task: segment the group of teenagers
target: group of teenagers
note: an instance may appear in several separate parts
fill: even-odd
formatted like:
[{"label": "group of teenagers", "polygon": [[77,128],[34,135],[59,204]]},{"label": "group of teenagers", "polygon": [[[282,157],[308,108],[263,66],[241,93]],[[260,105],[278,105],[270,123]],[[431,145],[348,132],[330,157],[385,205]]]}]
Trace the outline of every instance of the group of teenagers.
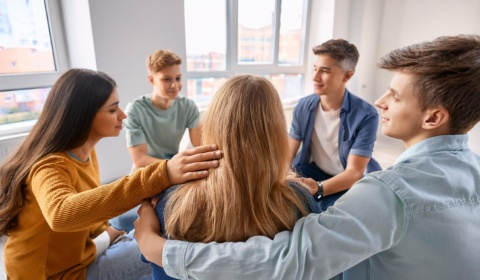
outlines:
[{"label": "group of teenagers", "polygon": [[[0,235],[8,235],[4,250],[5,267],[8,279],[212,279],[470,279],[480,275],[480,238],[480,157],[468,148],[468,133],[480,119],[480,35],[457,35],[440,37],[394,50],[379,59],[378,67],[394,73],[386,92],[374,103],[381,113],[380,119],[376,108],[347,90],[346,84],[354,74],[359,55],[357,48],[345,39],[331,39],[313,48],[315,56],[312,94],[300,99],[294,110],[289,132],[278,92],[266,78],[254,75],[237,75],[230,78],[216,92],[202,118],[194,101],[178,95],[182,88],[181,59],[170,50],[158,50],[147,58],[148,79],[154,92],[134,99],[122,111],[115,81],[104,72],[74,68],[61,75],[52,87],[38,121],[17,149],[0,165]],[[118,136],[123,127],[134,166],[131,173],[111,183],[101,185],[95,145],[101,138]],[[391,166],[382,171],[372,155],[379,123],[383,134],[403,141],[406,149]],[[179,152],[179,144],[187,128],[193,148]],[[126,223],[120,219],[133,213],[133,218]]]}]

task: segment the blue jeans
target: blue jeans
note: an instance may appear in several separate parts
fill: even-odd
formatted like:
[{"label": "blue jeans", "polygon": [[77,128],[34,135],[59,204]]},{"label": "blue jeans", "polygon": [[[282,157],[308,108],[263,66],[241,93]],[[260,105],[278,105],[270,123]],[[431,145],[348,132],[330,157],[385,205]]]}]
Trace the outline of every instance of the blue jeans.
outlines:
[{"label": "blue jeans", "polygon": [[128,232],[129,232],[134,229],[134,224],[133,226],[134,221],[138,218],[138,216],[137,212],[140,206],[141,205],[139,205],[134,208],[120,215],[109,220],[110,225],[114,227],[115,229],[120,230],[124,230]]},{"label": "blue jeans", "polygon": [[136,241],[133,236],[135,230],[129,231],[128,238],[127,238],[116,243],[110,246],[103,255],[97,257],[87,268],[87,273],[86,280],[111,279],[143,279],[141,280],[151,279],[151,265],[141,261],[141,255]]},{"label": "blue jeans", "polygon": [[[304,163],[293,167],[294,169],[300,176],[313,179],[316,181],[323,181],[333,177],[333,176],[326,173],[317,167],[315,163],[307,163],[309,164]],[[330,206],[334,204],[347,190],[336,193],[322,197],[318,203],[322,211],[324,211]]]}]

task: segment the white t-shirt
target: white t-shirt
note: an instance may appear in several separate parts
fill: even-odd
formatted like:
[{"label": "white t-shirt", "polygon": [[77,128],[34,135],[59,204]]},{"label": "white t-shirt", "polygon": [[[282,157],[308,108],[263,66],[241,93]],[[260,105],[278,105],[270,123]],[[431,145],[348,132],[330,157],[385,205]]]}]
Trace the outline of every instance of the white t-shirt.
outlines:
[{"label": "white t-shirt", "polygon": [[321,104],[319,104],[315,119],[310,148],[311,156],[311,160],[324,172],[333,176],[337,175],[345,170],[340,160],[338,150],[338,142],[340,122],[340,114],[341,108],[334,111],[323,111]]}]

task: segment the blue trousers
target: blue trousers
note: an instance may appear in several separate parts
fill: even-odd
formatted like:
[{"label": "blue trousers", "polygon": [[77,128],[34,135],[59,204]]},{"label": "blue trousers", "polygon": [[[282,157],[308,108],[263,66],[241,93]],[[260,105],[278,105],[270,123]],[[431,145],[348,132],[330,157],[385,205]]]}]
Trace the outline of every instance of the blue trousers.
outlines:
[{"label": "blue trousers", "polygon": [[[294,170],[301,176],[307,178],[311,178],[317,181],[323,181],[333,177],[333,176],[326,173],[317,167],[315,163],[305,163],[294,166]],[[322,197],[320,201],[318,202],[320,207],[323,212],[330,206],[334,204],[347,190],[336,193]]]},{"label": "blue trousers", "polygon": [[105,253],[95,259],[92,263],[87,266],[87,271],[86,280],[109,279],[152,279],[151,273],[152,269],[150,265],[141,261],[141,254],[139,250],[138,245],[134,237],[134,229],[128,233],[128,236],[117,243],[110,246]]},{"label": "blue trousers", "polygon": [[137,212],[140,206],[141,205],[139,205],[134,208],[120,215],[109,220],[110,225],[112,226],[118,230],[124,230],[128,232],[129,232],[134,229],[134,224],[133,226],[134,221],[138,218],[138,216]]}]

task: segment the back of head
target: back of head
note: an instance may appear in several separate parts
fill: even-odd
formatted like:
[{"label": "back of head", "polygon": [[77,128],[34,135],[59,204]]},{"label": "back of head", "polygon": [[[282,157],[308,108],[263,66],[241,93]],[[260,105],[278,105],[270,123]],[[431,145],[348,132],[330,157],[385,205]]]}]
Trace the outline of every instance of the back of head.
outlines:
[{"label": "back of head", "polygon": [[332,39],[325,42],[320,45],[313,47],[313,51],[315,55],[328,55],[337,61],[338,66],[345,71],[354,71],[359,59],[359,53],[355,45],[350,43],[343,39]]},{"label": "back of head", "polygon": [[154,74],[164,69],[164,68],[176,65],[180,65],[182,62],[181,58],[176,54],[173,52],[169,50],[157,50],[148,57],[146,63],[149,74]]},{"label": "back of head", "polygon": [[58,78],[50,91],[39,119],[19,148],[7,158],[0,168],[0,216],[2,217],[0,225],[0,234],[5,233],[15,225],[15,218],[24,204],[23,184],[33,165],[39,160],[49,154],[64,151],[81,146],[87,140],[93,120],[97,112],[107,100],[116,86],[114,80],[104,73],[85,69],[71,69]]},{"label": "back of head", "polygon": [[421,110],[441,106],[448,110],[450,117],[450,130],[452,134],[465,133],[473,127],[480,119],[480,72],[480,35],[459,35],[457,36],[443,36],[435,39],[394,50],[383,57],[379,63],[379,67],[388,70],[405,72],[414,76],[414,93],[418,101]]},{"label": "back of head", "polygon": [[[213,98],[205,115],[202,126],[202,143],[216,143],[224,152],[224,162],[235,170],[247,172],[240,177],[257,177],[264,178],[270,182],[284,178],[288,170],[287,155],[284,151],[288,148],[286,122],[281,102],[278,93],[270,82],[262,77],[250,75],[239,75],[231,78],[220,88]],[[256,162],[255,167],[249,166],[243,166],[245,162]]]},{"label": "back of head", "polygon": [[[272,237],[276,232],[293,227],[298,215],[306,211],[301,199],[288,185],[289,168],[287,155],[288,151],[288,143],[286,123],[281,102],[277,92],[271,83],[263,77],[248,75],[239,75],[231,78],[218,90],[211,102],[202,122],[202,143],[216,143],[224,154],[219,167],[212,170],[208,178],[181,187],[172,197],[167,208],[166,230],[174,238],[192,241],[235,241],[244,240],[250,236],[261,234]],[[187,202],[182,204],[181,200]]]}]

